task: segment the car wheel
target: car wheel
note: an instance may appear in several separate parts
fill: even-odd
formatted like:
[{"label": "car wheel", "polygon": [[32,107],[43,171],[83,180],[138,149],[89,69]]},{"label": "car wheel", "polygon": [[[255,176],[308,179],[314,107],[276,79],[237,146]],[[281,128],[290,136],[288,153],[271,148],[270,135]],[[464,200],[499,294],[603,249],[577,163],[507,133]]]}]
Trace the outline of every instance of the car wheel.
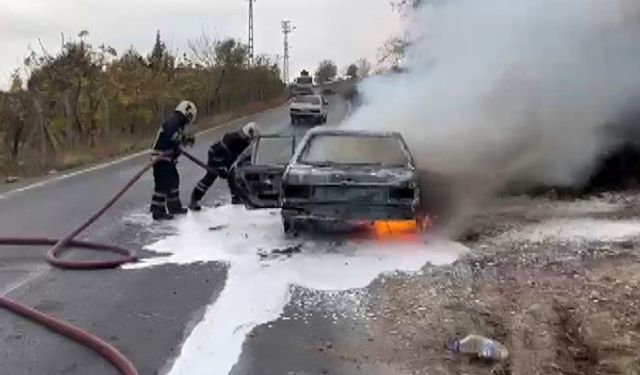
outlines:
[{"label": "car wheel", "polygon": [[284,217],[282,218],[283,228],[283,229],[285,236],[289,237],[293,237],[297,236],[298,229],[296,225],[294,220]]},{"label": "car wheel", "polygon": [[428,230],[432,225],[433,224],[431,218],[428,216],[423,214],[416,217],[416,221],[418,229],[418,230],[422,232]]}]

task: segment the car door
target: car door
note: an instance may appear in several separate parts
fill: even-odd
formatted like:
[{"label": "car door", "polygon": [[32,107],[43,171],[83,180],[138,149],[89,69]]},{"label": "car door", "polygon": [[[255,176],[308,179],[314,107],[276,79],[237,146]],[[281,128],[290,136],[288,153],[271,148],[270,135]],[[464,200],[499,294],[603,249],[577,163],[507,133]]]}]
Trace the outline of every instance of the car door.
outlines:
[{"label": "car door", "polygon": [[262,135],[255,140],[244,155],[239,158],[233,166],[231,178],[237,193],[247,208],[251,209],[270,208],[277,208],[280,204],[279,200],[282,187],[282,177],[286,167],[294,153],[295,145],[295,137],[287,135]]}]

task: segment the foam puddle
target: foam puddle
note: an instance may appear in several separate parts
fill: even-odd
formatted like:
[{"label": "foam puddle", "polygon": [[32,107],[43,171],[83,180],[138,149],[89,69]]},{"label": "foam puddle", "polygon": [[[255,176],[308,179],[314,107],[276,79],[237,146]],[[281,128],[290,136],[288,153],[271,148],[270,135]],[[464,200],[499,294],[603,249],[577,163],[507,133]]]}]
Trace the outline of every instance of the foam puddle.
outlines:
[{"label": "foam puddle", "polygon": [[[184,218],[176,222],[178,234],[166,238],[148,247],[151,251],[170,255],[146,260],[128,268],[148,267],[166,263],[181,264],[210,261],[227,262],[230,266],[225,286],[216,302],[207,308],[203,320],[198,323],[185,342],[169,374],[228,374],[239,358],[245,338],[254,327],[278,319],[290,299],[290,286],[295,285],[318,291],[340,291],[366,287],[381,274],[397,271],[415,272],[428,262],[437,265],[450,264],[469,249],[460,244],[444,241],[404,240],[400,242],[381,242],[373,240],[334,241],[314,239],[288,239],[283,236],[279,212],[274,210],[247,211],[238,206],[224,206]],[[301,245],[300,252],[289,256],[261,257],[261,253]]]},{"label": "foam puddle", "polygon": [[520,231],[514,234],[508,235],[509,239],[523,240],[531,242],[541,242],[546,240],[583,241],[621,241],[636,237],[640,237],[640,221],[636,220],[608,220],[584,218],[578,219],[554,219],[544,223],[527,226]]}]

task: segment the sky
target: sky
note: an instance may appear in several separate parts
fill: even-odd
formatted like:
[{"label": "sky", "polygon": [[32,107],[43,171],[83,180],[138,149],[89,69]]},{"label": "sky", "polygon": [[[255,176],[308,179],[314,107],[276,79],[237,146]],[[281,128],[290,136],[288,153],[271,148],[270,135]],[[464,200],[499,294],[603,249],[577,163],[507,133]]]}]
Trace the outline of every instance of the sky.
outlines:
[{"label": "sky", "polygon": [[[39,38],[50,54],[60,49],[62,33],[68,39],[76,36],[82,30],[90,31],[88,41],[96,45],[105,44],[115,47],[120,53],[131,45],[146,55],[151,50],[157,29],[172,51],[185,52],[188,39],[193,39],[203,32],[219,37],[235,37],[246,43],[248,32],[248,0],[65,0],[0,0],[0,43],[2,50],[0,57],[0,87],[6,87],[12,71],[21,64],[29,46],[39,49]],[[375,60],[377,50],[389,36],[402,32],[402,22],[397,14],[393,12],[388,0],[255,0],[255,54],[266,53],[274,56],[283,54],[283,39],[280,20],[289,19],[296,28],[290,37],[291,71],[293,75],[303,69],[314,71],[319,61],[326,58],[335,60],[341,70],[350,63],[362,57]]]}]

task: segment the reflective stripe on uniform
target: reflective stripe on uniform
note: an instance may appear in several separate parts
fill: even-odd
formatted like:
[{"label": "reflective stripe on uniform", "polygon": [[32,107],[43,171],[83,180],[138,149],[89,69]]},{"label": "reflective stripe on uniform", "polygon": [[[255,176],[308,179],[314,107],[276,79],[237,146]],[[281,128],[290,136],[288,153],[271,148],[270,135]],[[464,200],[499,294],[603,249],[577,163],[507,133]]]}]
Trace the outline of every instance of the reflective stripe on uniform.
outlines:
[{"label": "reflective stripe on uniform", "polygon": [[152,206],[159,206],[164,207],[165,203],[166,205],[167,195],[164,193],[158,192],[154,192],[153,196],[152,197]]}]

